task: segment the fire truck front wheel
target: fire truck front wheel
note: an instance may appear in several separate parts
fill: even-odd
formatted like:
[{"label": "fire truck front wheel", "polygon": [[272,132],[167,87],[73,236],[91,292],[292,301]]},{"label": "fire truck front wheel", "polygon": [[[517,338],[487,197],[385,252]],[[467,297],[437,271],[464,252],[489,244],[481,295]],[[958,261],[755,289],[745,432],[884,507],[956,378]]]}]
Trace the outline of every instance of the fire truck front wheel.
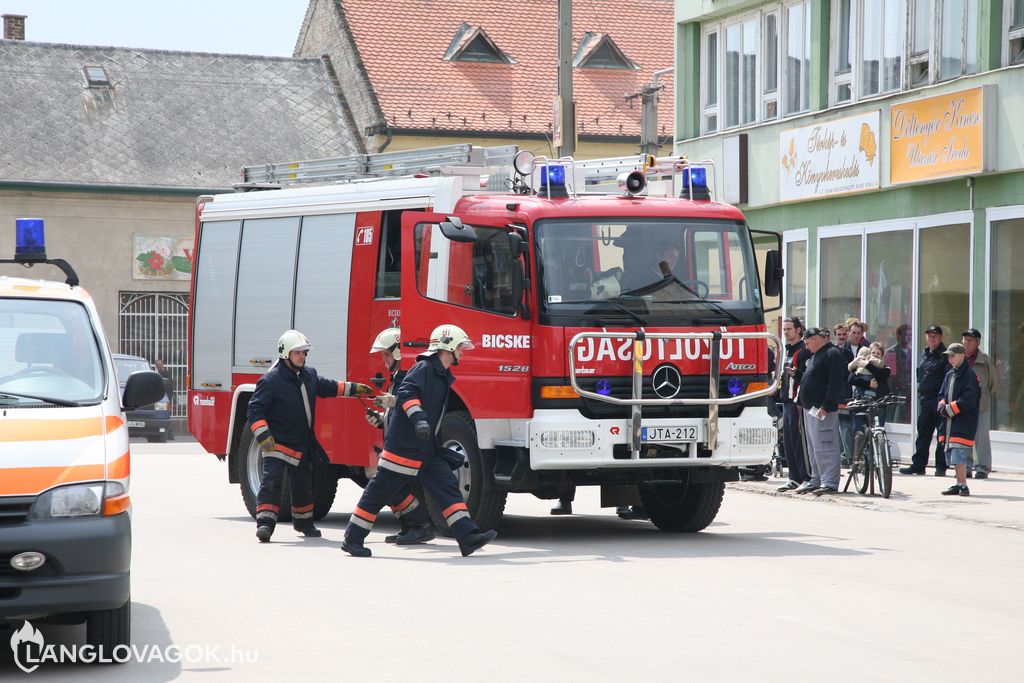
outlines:
[{"label": "fire truck front wheel", "polygon": [[716,516],[724,495],[725,483],[721,481],[697,483],[690,481],[688,477],[686,482],[679,484],[658,485],[640,488],[641,500],[650,519],[660,530],[670,532],[698,532],[709,526]]},{"label": "fire truck front wheel", "polygon": [[[506,502],[507,492],[497,490],[493,480],[493,458],[482,453],[477,444],[475,425],[469,413],[464,411],[451,411],[444,415],[440,429],[440,443],[464,458],[464,466],[454,471],[461,492],[466,501],[469,513],[477,524],[484,530],[496,529],[500,522]],[[433,525],[444,534],[450,534],[440,509],[427,494],[425,498]]]},{"label": "fire truck front wheel", "polygon": [[[255,520],[258,494],[262,480],[262,455],[258,444],[249,430],[244,430],[239,446],[240,451],[238,476],[243,501],[249,513]],[[313,478],[314,508],[314,520],[321,520],[328,514],[335,500],[338,484],[338,479],[333,467],[324,467],[314,462]],[[291,500],[287,472],[283,483],[278,522],[291,522]]]}]

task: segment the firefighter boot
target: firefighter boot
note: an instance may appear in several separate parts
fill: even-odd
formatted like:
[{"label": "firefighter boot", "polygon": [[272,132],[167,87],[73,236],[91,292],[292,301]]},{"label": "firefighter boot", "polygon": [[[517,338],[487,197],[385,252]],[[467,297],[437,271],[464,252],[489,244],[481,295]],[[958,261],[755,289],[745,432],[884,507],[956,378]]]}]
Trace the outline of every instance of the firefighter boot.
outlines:
[{"label": "firefighter boot", "polygon": [[482,531],[478,530],[467,534],[459,543],[461,554],[465,557],[470,555],[490,542],[497,536],[497,532],[493,530],[487,531]]},{"label": "firefighter boot", "polygon": [[306,524],[308,525],[297,526],[293,526],[294,529],[305,537],[310,538],[317,538],[322,537],[321,531],[312,524]]},{"label": "firefighter boot", "polygon": [[411,527],[408,522],[404,517],[399,517],[400,525],[400,529],[399,533],[386,536],[384,539],[386,543],[396,543],[399,538],[409,533]]},{"label": "firefighter boot", "polygon": [[397,545],[413,545],[427,542],[435,538],[435,533],[432,525],[429,523],[412,526],[405,532],[398,535],[395,541]]},{"label": "firefighter boot", "polygon": [[259,526],[256,531],[256,535],[260,543],[265,543],[269,542],[273,532],[272,528],[268,526]]},{"label": "firefighter boot", "polygon": [[350,539],[346,537],[342,544],[341,549],[355,557],[368,557],[372,556],[372,551],[364,546],[361,540]]}]

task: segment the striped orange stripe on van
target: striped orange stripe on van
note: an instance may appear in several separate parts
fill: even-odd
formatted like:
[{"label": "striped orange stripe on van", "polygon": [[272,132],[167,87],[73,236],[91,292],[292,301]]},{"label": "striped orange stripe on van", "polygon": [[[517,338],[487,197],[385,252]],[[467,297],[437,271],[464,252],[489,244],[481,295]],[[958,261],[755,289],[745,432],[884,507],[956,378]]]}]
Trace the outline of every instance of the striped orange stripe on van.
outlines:
[{"label": "striped orange stripe on van", "polygon": [[103,480],[105,475],[105,465],[101,464],[61,467],[47,467],[9,468],[0,470],[0,495],[33,495],[55,486],[62,484],[98,480]]},{"label": "striped orange stripe on van", "polygon": [[25,441],[55,441],[98,436],[115,431],[124,424],[124,420],[116,416],[64,420],[22,419],[16,420],[5,420],[0,435],[0,442]]}]

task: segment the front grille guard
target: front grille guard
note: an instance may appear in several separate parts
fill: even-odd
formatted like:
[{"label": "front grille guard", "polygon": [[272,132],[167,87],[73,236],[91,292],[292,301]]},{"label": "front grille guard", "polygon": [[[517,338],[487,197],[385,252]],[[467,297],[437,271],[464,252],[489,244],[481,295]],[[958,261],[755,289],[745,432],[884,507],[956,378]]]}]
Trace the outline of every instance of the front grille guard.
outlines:
[{"label": "front grille guard", "polygon": [[[639,458],[641,445],[642,406],[668,406],[709,405],[708,424],[708,448],[713,451],[717,448],[719,428],[718,406],[736,404],[771,395],[778,389],[781,379],[776,372],[768,388],[727,398],[720,398],[719,393],[721,343],[723,339],[763,339],[775,347],[775,359],[783,359],[781,338],[769,333],[753,332],[648,333],[641,329],[631,334],[627,332],[582,332],[575,335],[568,345],[569,376],[572,389],[582,397],[613,404],[631,406],[630,427],[630,442],[633,460]],[[644,341],[649,340],[690,340],[710,340],[709,398],[697,398],[646,399],[642,397],[642,383],[644,372]],[[624,339],[633,336],[632,398],[626,399],[605,395],[583,389],[577,382],[575,349],[577,344],[588,339]]]}]

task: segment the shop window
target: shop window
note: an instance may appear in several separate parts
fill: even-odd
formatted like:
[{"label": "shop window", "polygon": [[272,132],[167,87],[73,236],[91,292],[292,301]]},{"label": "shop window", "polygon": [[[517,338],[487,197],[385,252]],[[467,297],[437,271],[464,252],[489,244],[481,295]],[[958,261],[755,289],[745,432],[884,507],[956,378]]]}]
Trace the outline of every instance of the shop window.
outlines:
[{"label": "shop window", "polygon": [[970,252],[970,226],[965,224],[920,229],[919,234],[919,310],[918,321],[919,338],[923,340],[923,330],[932,325],[941,325],[944,331],[944,343],[961,340],[959,334],[969,326],[970,302],[969,298]]},{"label": "shop window", "polygon": [[860,317],[861,309],[861,235],[823,238],[820,243],[819,273],[821,306],[818,317],[818,324],[831,328],[836,324],[842,322],[851,317]]},{"label": "shop window", "polygon": [[1019,255],[1024,252],[1024,217],[1000,221],[993,221],[991,225],[991,248],[989,329],[982,341],[982,349],[991,354],[995,363],[998,381],[991,412],[992,428],[1005,431],[1024,432],[1024,273],[1019,264]]},{"label": "shop window", "polygon": [[806,320],[807,272],[807,242],[802,240],[789,242],[785,246],[785,310],[786,316],[797,316],[802,320]]},{"label": "shop window", "polygon": [[912,371],[916,361],[911,337],[912,319],[912,299],[913,233],[912,229],[871,233],[866,236],[865,321],[868,325],[868,339],[882,343],[885,350],[884,360],[892,372],[890,387],[892,393],[908,397],[905,405],[889,407],[888,418],[891,422],[910,423],[912,399]]}]

